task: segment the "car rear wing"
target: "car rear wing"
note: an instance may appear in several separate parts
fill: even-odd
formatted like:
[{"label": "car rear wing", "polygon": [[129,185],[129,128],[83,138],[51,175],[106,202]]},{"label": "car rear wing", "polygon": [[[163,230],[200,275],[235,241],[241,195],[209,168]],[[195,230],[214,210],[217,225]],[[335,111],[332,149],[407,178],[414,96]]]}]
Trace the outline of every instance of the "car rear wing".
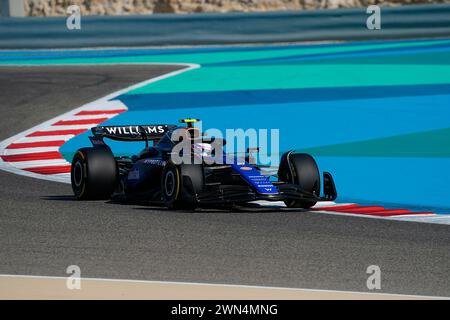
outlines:
[{"label": "car rear wing", "polygon": [[154,140],[158,140],[171,130],[176,128],[176,125],[159,124],[153,125],[138,125],[116,126],[101,126],[93,127],[91,130],[95,138],[101,139],[106,138],[119,141],[131,141]]}]

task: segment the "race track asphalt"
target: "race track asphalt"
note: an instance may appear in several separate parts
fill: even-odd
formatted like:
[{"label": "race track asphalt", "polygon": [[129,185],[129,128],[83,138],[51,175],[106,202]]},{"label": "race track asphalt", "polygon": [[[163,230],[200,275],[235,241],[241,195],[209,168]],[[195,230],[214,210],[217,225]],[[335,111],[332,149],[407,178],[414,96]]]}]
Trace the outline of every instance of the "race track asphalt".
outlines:
[{"label": "race track asphalt", "polygon": [[[90,277],[218,283],[361,291],[366,291],[367,267],[375,264],[381,268],[381,292],[445,296],[450,296],[450,226],[330,215],[311,212],[273,211],[268,210],[235,212],[206,210],[193,211],[171,211],[134,205],[121,205],[100,201],[80,202],[73,199],[68,185],[33,179],[0,171],[0,274],[15,274],[64,276],[68,265],[79,265],[83,276]],[[0,139],[2,140],[82,104],[127,86],[179,68],[160,65],[156,66],[52,67],[0,67]]]}]

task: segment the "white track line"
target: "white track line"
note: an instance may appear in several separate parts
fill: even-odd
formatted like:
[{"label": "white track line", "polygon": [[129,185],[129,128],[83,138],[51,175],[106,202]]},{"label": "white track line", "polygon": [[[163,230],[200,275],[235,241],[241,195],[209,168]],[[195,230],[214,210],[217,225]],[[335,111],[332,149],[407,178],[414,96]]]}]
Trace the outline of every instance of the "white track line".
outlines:
[{"label": "white track line", "polygon": [[[392,216],[379,216],[346,212],[327,211],[327,207],[334,206],[339,206],[348,205],[354,203],[337,203],[329,201],[330,202],[320,202],[312,208],[317,209],[316,213],[320,213],[324,214],[342,216],[365,218],[376,219],[388,220],[403,221],[415,222],[428,223],[450,225],[450,214],[437,214],[433,213],[427,214],[408,214]],[[285,204],[281,201],[274,202],[266,201],[255,201],[251,203],[259,204],[264,207],[276,209],[279,208],[287,209]],[[292,209],[294,211],[298,209]]]},{"label": "white track line", "polygon": [[[64,119],[64,121],[72,121],[87,120],[91,120],[107,118],[113,117],[117,115],[118,114],[105,114],[85,115],[76,115],[76,113],[72,116]],[[96,110],[82,110],[85,111],[98,111]],[[57,125],[57,127],[61,127],[61,125]],[[105,111],[106,109],[108,107],[105,107]]]},{"label": "white track line", "polygon": [[23,137],[13,143],[25,143],[36,142],[55,141],[67,141],[74,137],[74,135],[54,135],[50,136],[46,136],[28,137]]},{"label": "white track line", "polygon": [[[99,122],[93,123],[95,122],[88,124],[60,125],[53,125],[45,128],[45,130],[38,130],[41,131],[52,131],[71,130],[88,130],[96,126]],[[108,119],[112,118],[111,116],[110,118],[106,118]]]},{"label": "white track line", "polygon": [[51,160],[35,161],[26,161],[10,162],[15,168],[20,169],[21,169],[37,167],[58,166],[69,165],[71,164],[64,159],[49,159]]},{"label": "white track line", "polygon": [[59,147],[55,146],[57,147],[32,147],[28,148],[12,149],[7,149],[4,151],[4,155],[12,155],[25,154],[42,152],[57,151],[59,150]]}]

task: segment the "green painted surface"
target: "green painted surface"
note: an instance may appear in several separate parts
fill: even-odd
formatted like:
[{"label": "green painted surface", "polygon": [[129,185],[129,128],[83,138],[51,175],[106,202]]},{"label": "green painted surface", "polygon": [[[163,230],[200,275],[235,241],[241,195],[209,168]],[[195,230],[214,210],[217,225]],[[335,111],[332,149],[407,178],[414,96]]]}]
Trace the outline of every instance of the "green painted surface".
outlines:
[{"label": "green painted surface", "polygon": [[304,149],[299,151],[313,154],[319,156],[334,156],[357,157],[439,157],[450,158],[450,128],[445,129],[436,130],[384,138],[365,141],[333,145]]},{"label": "green painted surface", "polygon": [[166,79],[130,92],[131,94],[180,92],[192,92],[271,89],[342,87],[365,86],[431,84],[450,83],[450,66],[408,65],[386,65],[381,68],[377,65],[365,65],[343,64],[333,65],[284,65],[220,67],[206,67],[184,73],[176,77]]}]

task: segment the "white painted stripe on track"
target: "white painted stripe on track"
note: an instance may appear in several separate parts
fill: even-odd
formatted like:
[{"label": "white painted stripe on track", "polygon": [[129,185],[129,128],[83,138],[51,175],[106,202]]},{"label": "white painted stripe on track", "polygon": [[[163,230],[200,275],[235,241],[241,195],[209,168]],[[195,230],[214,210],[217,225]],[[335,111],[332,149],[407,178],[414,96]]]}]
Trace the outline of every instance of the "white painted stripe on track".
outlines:
[{"label": "white painted stripe on track", "polygon": [[[92,120],[90,119],[94,120],[104,118],[112,118],[118,115],[117,113],[115,114],[106,114],[86,115],[77,115],[75,114],[64,119],[64,121],[73,121]],[[91,110],[94,111],[99,111],[97,110]],[[87,110],[82,110],[85,111],[89,111]],[[60,127],[59,124],[58,127]]]},{"label": "white painted stripe on track", "polygon": [[322,202],[318,202],[313,208],[331,207],[332,206],[342,206],[351,205],[355,203],[337,203],[333,201],[324,201]]},{"label": "white painted stripe on track", "polygon": [[[97,100],[98,101],[90,102],[84,105],[84,110],[81,110],[84,111],[89,111],[108,110],[127,110],[127,108],[125,104],[119,100],[114,100],[104,101],[100,102]],[[73,113],[75,114],[81,111],[75,112]]]},{"label": "white painted stripe on track", "polygon": [[59,174],[54,174],[54,176],[55,176],[62,179],[68,179],[70,181],[71,176],[70,173],[61,173]]},{"label": "white painted stripe on track", "polygon": [[450,214],[436,214],[434,215],[426,216],[420,217],[422,216],[407,217],[401,216],[403,217],[391,217],[390,220],[405,221],[415,222],[430,223],[439,224],[450,225]]},{"label": "white painted stripe on track", "polygon": [[70,163],[63,159],[51,159],[49,160],[37,160],[29,161],[9,162],[15,167],[18,169],[22,169],[38,167],[54,166],[69,165],[70,165]]},{"label": "white painted stripe on track", "polygon": [[[320,202],[312,208],[317,209],[321,209],[314,212],[332,215],[353,217],[366,218],[388,220],[402,221],[415,222],[427,223],[440,224],[450,224],[450,214],[437,214],[433,213],[427,214],[409,214],[394,216],[380,216],[360,214],[347,212],[343,212],[327,211],[327,207],[334,206],[341,206],[355,204],[353,203],[338,203],[330,201],[331,202]],[[266,201],[255,201],[251,203],[258,204],[266,208],[271,208],[275,209],[280,208],[287,209],[285,204],[281,201],[274,202]],[[294,211],[298,209],[290,209]]]},{"label": "white painted stripe on track", "polygon": [[416,215],[410,214],[412,215],[392,216],[380,216],[359,214],[342,212],[327,211],[325,210],[315,211],[315,212],[324,214],[341,216],[356,217],[372,219],[391,220],[399,221],[416,222],[422,223],[443,224],[450,224],[450,215],[442,214]]},{"label": "white painted stripe on track", "polygon": [[15,155],[22,154],[37,153],[41,152],[58,151],[59,149],[59,147],[33,147],[29,148],[11,149],[7,149],[4,151],[4,155]]},{"label": "white painted stripe on track", "polygon": [[54,135],[50,136],[45,136],[27,137],[23,137],[13,143],[25,143],[36,142],[55,141],[67,141],[71,139],[75,135]]},{"label": "white painted stripe on track", "polygon": [[46,127],[37,131],[52,131],[71,130],[82,130],[80,129],[86,130],[90,130],[91,128],[97,126],[94,124],[83,124],[79,125],[52,125],[48,127]]},{"label": "white painted stripe on track", "polygon": [[[259,200],[251,202],[257,204],[264,206],[271,206],[275,207],[286,208],[285,202],[281,201],[277,201],[273,202],[264,200]],[[322,201],[324,202],[319,202],[313,207],[314,209],[325,208],[329,206],[341,206],[353,204],[355,203],[337,203],[333,201]]]}]

